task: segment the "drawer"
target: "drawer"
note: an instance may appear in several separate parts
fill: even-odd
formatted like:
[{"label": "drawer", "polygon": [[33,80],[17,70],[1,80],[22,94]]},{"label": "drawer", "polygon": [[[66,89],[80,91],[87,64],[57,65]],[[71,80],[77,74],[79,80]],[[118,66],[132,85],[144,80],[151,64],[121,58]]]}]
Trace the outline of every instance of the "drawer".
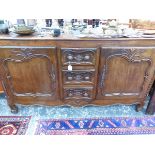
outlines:
[{"label": "drawer", "polygon": [[64,88],[64,99],[92,99],[93,97],[93,87],[89,87],[75,88],[77,87],[73,88],[71,88],[67,87],[69,88]]},{"label": "drawer", "polygon": [[93,70],[86,70],[88,71],[82,70],[75,70],[73,71],[63,70],[63,83],[66,84],[93,84],[95,80],[95,69],[91,69]]},{"label": "drawer", "polygon": [[69,65],[67,64],[76,65],[95,65],[97,52],[97,48],[61,48],[62,62],[63,65]]}]

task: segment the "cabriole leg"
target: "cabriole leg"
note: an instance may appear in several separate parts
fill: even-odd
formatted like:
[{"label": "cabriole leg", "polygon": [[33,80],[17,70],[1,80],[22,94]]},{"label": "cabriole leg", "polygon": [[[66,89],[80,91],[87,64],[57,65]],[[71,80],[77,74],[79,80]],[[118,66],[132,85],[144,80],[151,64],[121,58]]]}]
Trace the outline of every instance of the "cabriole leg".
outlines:
[{"label": "cabriole leg", "polygon": [[142,110],[143,108],[143,104],[137,104],[136,107],[136,111],[138,112]]},{"label": "cabriole leg", "polygon": [[18,107],[15,105],[11,105],[13,106],[9,106],[11,110],[11,113],[15,113],[14,114],[18,113]]},{"label": "cabriole leg", "polygon": [[11,113],[15,113],[14,114],[18,113],[18,107],[14,104],[12,100],[10,101],[8,98],[7,102],[8,100],[8,106],[10,107],[11,111]]}]

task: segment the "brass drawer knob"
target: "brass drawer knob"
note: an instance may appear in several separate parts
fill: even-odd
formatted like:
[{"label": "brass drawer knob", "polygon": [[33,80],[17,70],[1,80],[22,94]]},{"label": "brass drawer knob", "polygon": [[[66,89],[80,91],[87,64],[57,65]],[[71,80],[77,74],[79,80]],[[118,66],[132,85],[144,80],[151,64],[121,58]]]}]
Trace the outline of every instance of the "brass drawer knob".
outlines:
[{"label": "brass drawer knob", "polygon": [[85,55],[84,59],[87,60],[91,59],[90,58],[90,56],[89,55]]},{"label": "brass drawer knob", "polygon": [[72,92],[71,91],[68,95],[69,97],[73,96]]},{"label": "brass drawer knob", "polygon": [[66,78],[68,78],[68,80],[72,80],[74,78],[70,76]]},{"label": "brass drawer knob", "polygon": [[90,78],[91,77],[87,76],[86,75],[85,80],[89,80]]},{"label": "brass drawer knob", "polygon": [[88,97],[88,93],[85,92],[83,95],[84,97]]},{"label": "brass drawer knob", "polygon": [[72,55],[68,55],[67,57],[69,60],[73,60],[73,56]]}]

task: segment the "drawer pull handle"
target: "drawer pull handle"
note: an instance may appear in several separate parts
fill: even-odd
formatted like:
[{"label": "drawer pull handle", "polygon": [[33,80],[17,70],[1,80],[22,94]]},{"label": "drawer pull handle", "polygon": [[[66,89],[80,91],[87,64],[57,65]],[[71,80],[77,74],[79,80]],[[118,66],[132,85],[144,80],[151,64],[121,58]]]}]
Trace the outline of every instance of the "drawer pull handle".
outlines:
[{"label": "drawer pull handle", "polygon": [[72,80],[74,78],[70,76],[69,75],[68,80]]},{"label": "drawer pull handle", "polygon": [[72,92],[71,91],[68,95],[69,97],[73,96]]},{"label": "drawer pull handle", "polygon": [[86,75],[85,80],[89,80],[90,78],[91,77],[87,76]]},{"label": "drawer pull handle", "polygon": [[72,55],[68,55],[67,57],[69,60],[73,60],[73,56]]},{"label": "drawer pull handle", "polygon": [[88,93],[85,92],[83,95],[84,97],[88,97]]},{"label": "drawer pull handle", "polygon": [[90,58],[90,56],[89,55],[85,55],[84,59],[87,60],[91,59]]}]

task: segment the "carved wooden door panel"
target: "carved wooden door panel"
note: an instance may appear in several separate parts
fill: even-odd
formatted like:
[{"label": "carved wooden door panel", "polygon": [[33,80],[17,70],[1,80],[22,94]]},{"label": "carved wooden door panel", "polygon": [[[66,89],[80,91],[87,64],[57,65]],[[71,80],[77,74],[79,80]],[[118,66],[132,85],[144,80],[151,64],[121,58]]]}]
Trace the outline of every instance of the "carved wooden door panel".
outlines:
[{"label": "carved wooden door panel", "polygon": [[116,47],[112,48],[108,47],[109,48],[102,48],[101,53],[100,59],[99,78],[98,93],[97,98],[100,99],[104,99],[137,98],[144,98],[148,92],[150,88],[154,78],[155,64],[154,59],[155,61],[155,48],[151,48],[135,47],[131,48],[125,47]]},{"label": "carved wooden door panel", "polygon": [[13,99],[10,101],[15,101],[16,99],[21,98],[25,99],[25,102],[30,100],[33,99],[40,100],[44,98],[44,99],[51,100],[56,100],[58,97],[58,83],[56,79],[57,79],[57,64],[55,47],[5,47],[7,48],[2,47],[0,48],[1,52],[0,56],[1,60],[1,64],[3,83],[8,97]]}]

